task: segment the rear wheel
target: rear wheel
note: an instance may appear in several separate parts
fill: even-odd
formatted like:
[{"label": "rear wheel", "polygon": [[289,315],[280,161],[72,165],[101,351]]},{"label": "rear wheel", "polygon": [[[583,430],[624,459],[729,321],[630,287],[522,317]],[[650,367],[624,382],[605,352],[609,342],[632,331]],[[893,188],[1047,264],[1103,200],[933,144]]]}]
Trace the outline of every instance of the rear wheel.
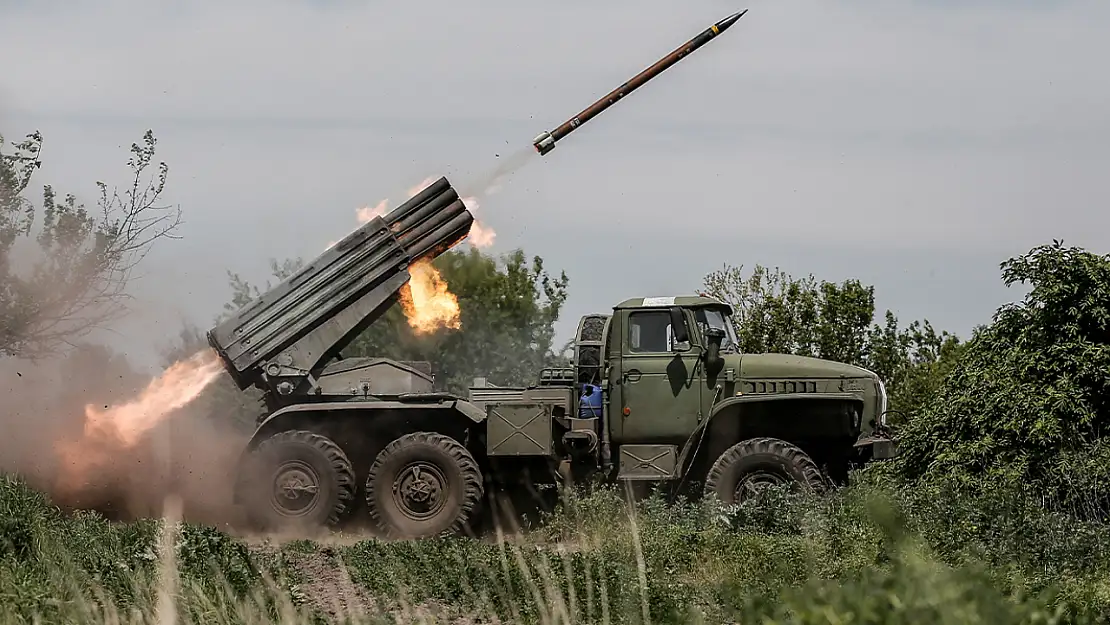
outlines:
[{"label": "rear wheel", "polygon": [[328,438],[309,431],[288,431],[276,434],[260,443],[251,454],[247,463],[247,487],[245,495],[251,520],[267,530],[310,530],[337,525],[354,500],[355,480],[352,464],[341,448]]},{"label": "rear wheel", "polygon": [[366,495],[369,515],[381,531],[391,538],[421,538],[462,532],[466,527],[484,492],[483,478],[474,458],[464,446],[448,436],[433,433],[419,432],[400,437],[380,452],[369,472],[366,484]]},{"label": "rear wheel", "polygon": [[768,438],[753,438],[736,444],[724,452],[716,461],[708,474],[704,488],[706,496],[715,495],[725,504],[735,504],[752,497],[769,486],[792,484],[806,491],[819,493],[825,491],[826,483],[818,467],[809,455],[796,446],[780,439]]}]

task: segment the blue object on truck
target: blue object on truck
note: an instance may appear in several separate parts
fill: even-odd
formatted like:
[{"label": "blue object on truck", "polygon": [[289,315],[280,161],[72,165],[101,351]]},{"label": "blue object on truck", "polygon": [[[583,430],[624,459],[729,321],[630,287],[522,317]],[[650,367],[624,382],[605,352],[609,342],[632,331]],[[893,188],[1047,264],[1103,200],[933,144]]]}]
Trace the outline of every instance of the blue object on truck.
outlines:
[{"label": "blue object on truck", "polygon": [[579,418],[587,419],[592,418],[600,418],[602,413],[602,395],[600,386],[595,385],[585,384],[583,388],[579,403]]}]

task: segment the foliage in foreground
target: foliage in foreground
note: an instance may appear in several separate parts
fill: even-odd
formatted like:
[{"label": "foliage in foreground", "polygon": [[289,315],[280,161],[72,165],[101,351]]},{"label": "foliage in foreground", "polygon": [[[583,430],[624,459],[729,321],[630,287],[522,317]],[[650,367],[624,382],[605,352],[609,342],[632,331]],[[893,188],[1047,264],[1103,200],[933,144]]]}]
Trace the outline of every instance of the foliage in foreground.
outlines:
[{"label": "foliage in foreground", "polygon": [[[1072,521],[1010,491],[969,498],[953,490],[903,491],[863,482],[820,501],[772,492],[761,503],[727,510],[708,505],[668,506],[653,498],[639,504],[631,517],[621,496],[611,489],[571,498],[539,529],[505,541],[453,539],[387,543],[367,539],[347,546],[321,546],[302,541],[276,549],[249,549],[241,542],[208,529],[185,526],[175,540],[176,608],[183,623],[305,622],[325,617],[311,573],[298,569],[299,557],[346,567],[367,613],[359,622],[404,622],[413,605],[437,607],[440,613],[523,622],[685,623],[690,622],[833,623],[1011,623],[1096,622],[1110,611],[1110,533],[1104,525]],[[153,521],[114,526],[89,513],[67,518],[22,483],[5,478],[0,484],[0,622],[31,622],[36,615],[48,622],[154,622],[160,611],[160,590],[167,588],[163,524]]]}]

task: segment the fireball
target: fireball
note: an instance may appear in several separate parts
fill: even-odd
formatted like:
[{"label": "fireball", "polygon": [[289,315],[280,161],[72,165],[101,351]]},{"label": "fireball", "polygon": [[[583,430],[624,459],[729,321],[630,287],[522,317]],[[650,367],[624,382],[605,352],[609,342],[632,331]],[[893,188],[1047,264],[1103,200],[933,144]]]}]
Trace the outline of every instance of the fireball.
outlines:
[{"label": "fireball", "polygon": [[459,329],[461,326],[459,305],[456,296],[449,291],[447,285],[436,268],[428,260],[419,260],[409,266],[410,280],[400,293],[402,307],[410,327],[419,335],[429,334],[441,328]]}]

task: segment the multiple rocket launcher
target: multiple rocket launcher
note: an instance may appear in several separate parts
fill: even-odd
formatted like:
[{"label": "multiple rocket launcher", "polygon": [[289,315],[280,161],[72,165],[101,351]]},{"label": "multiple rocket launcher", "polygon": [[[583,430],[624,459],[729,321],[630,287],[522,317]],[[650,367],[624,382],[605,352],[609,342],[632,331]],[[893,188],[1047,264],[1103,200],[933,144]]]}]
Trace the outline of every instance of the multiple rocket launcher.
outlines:
[{"label": "multiple rocket launcher", "polygon": [[[384,312],[400,289],[409,281],[408,265],[419,258],[434,259],[466,236],[474,219],[446,178],[441,178],[386,215],[375,217],[298,271],[210,330],[206,337],[239,387],[256,386],[276,392],[276,396],[332,396],[346,385],[343,369],[327,363],[339,355],[340,350]],[[555,129],[539,135],[532,143],[541,156],[550,152],[561,139],[723,32],[746,13],[746,9],[714,24]]]}]

